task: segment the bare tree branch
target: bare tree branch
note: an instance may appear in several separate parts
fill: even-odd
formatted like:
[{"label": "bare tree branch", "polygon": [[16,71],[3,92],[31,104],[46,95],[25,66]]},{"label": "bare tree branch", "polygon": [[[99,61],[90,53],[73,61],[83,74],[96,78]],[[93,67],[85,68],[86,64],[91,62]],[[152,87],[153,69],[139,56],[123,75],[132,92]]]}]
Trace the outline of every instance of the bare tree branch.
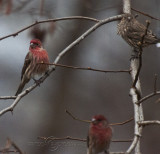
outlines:
[{"label": "bare tree branch", "polygon": [[160,21],[160,19],[158,18],[156,18],[146,13],[140,11],[134,8],[131,8],[132,10],[139,13],[152,19],[154,19]]},{"label": "bare tree branch", "polygon": [[[0,149],[0,152],[2,152],[2,153],[12,153],[13,152],[13,153],[26,154],[22,152],[21,149],[13,141],[11,141],[11,139],[8,138],[7,140],[5,148],[2,149]],[[13,147],[14,148],[13,150],[11,149]],[[14,150],[15,149],[15,150]]]},{"label": "bare tree branch", "polygon": [[134,139],[122,140],[115,140],[115,139],[110,142],[132,142],[133,140]]},{"label": "bare tree branch", "polygon": [[130,70],[107,70],[97,69],[89,67],[83,67],[71,66],[62,64],[48,63],[37,63],[39,64],[52,65],[60,67],[73,69],[86,70],[94,71],[98,72],[109,73],[129,73],[132,71]]},{"label": "bare tree branch", "polygon": [[17,97],[15,96],[0,96],[0,99],[5,99],[3,100],[8,99],[15,99]]},{"label": "bare tree branch", "polygon": [[58,140],[73,140],[85,142],[88,140],[86,139],[75,138],[70,136],[59,138],[52,136],[48,137],[38,137],[38,139],[46,140],[44,141],[47,142],[51,140],[51,141]]},{"label": "bare tree branch", "polygon": [[91,121],[87,120],[82,120],[76,117],[70,112],[66,109],[65,112],[75,120],[88,123],[91,123]]},{"label": "bare tree branch", "polygon": [[79,16],[73,16],[69,17],[65,17],[61,18],[50,19],[46,20],[36,21],[32,24],[23,28],[20,30],[16,32],[0,38],[0,40],[6,39],[6,38],[10,37],[14,37],[18,35],[20,33],[34,26],[42,23],[53,22],[65,20],[73,20],[77,19],[86,20],[94,22],[100,22],[100,20],[94,18]]},{"label": "bare tree branch", "polygon": [[113,126],[118,125],[123,125],[132,121],[133,121],[134,118],[133,117],[131,118],[130,119],[120,123],[113,123],[109,125]]},{"label": "bare tree branch", "polygon": [[158,95],[160,94],[160,91],[156,91],[156,94],[155,92],[148,95],[144,97],[137,102],[138,105],[145,101],[146,100],[153,97],[153,96]]},{"label": "bare tree branch", "polygon": [[[70,136],[59,138],[52,136],[48,137],[38,137],[38,139],[41,139],[45,141],[46,142],[60,140],[74,140],[78,141],[87,142],[87,139],[84,139],[72,137]],[[129,140],[112,140],[112,142],[130,142],[134,141],[131,139],[127,139]]]},{"label": "bare tree branch", "polygon": [[142,103],[144,101],[156,95],[159,95],[160,93],[160,91],[157,91],[157,74],[155,74],[154,85],[154,89],[153,93],[150,94],[144,97],[137,102],[138,105]]},{"label": "bare tree branch", "polygon": [[[64,111],[75,120],[82,122],[91,123],[91,121],[89,120],[84,120],[80,119],[75,116],[70,112],[67,110]],[[134,118],[130,118],[130,119],[123,122],[117,123],[108,124],[111,126],[122,125],[123,125],[132,121],[133,119]]]},{"label": "bare tree branch", "polygon": [[[143,114],[143,110],[142,105],[138,105],[137,106],[136,101],[137,103],[140,98],[141,94],[141,89],[138,70],[139,59],[132,58],[131,61],[130,65],[131,69],[131,76],[133,83],[133,85],[131,89],[130,90],[130,95],[132,98],[132,100],[134,108],[134,117],[135,123],[134,134],[134,138],[131,144],[125,153],[130,154],[134,149],[136,154],[140,154],[140,138],[142,131],[142,127],[138,127],[140,126],[136,123],[143,120],[144,119]],[[127,14],[131,14],[131,0],[123,0],[123,13]],[[134,51],[135,49],[132,50],[132,55],[135,57],[137,57],[137,52]],[[137,77],[136,75],[137,73]]]},{"label": "bare tree branch", "polygon": [[137,123],[141,126],[152,125],[160,125],[160,121],[158,120],[152,120],[150,121],[145,121],[139,122]]},{"label": "bare tree branch", "polygon": [[110,152],[107,154],[127,154],[124,152]]},{"label": "bare tree branch", "polygon": [[18,154],[23,154],[23,153],[19,147],[12,141],[11,140],[12,145],[16,150],[16,151],[20,153]]},{"label": "bare tree branch", "polygon": [[[130,154],[136,146],[139,140],[139,136],[135,134],[134,137],[134,138],[131,145],[129,147],[127,151],[126,150],[126,154]],[[138,153],[137,152],[137,154],[138,154]]]}]

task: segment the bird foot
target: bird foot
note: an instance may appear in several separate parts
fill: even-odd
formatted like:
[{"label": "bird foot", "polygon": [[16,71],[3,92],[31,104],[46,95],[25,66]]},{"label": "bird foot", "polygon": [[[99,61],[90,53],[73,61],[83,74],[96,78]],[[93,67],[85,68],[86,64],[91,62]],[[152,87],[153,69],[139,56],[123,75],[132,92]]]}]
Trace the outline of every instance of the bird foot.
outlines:
[{"label": "bird foot", "polygon": [[41,81],[39,80],[37,80],[33,78],[34,82],[40,87]]}]

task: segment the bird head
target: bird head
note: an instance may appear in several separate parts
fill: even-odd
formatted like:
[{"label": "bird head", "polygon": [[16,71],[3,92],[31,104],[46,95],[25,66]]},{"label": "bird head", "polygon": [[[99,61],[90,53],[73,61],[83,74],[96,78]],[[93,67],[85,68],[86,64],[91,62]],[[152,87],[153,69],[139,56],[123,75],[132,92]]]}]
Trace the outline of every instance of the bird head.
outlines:
[{"label": "bird head", "polygon": [[39,47],[40,49],[42,46],[42,44],[40,40],[38,39],[32,39],[30,42],[30,48],[34,49],[35,48]]},{"label": "bird head", "polygon": [[108,122],[106,118],[102,115],[95,115],[92,119],[92,125],[100,127],[107,127],[108,126]]}]

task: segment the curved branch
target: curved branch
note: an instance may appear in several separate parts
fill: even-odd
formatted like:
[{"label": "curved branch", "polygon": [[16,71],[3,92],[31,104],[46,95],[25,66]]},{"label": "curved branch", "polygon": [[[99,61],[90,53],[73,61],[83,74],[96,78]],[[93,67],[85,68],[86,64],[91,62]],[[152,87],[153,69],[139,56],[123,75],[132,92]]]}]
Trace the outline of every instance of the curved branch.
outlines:
[{"label": "curved branch", "polygon": [[71,113],[67,110],[64,111],[75,120],[81,121],[82,122],[91,123],[91,121],[89,120],[82,120],[76,117]]},{"label": "curved branch", "polygon": [[118,125],[123,125],[132,121],[134,118],[133,117],[131,118],[130,119],[120,123],[115,123],[109,125],[113,126]]},{"label": "curved branch", "polygon": [[139,136],[137,135],[135,135],[132,143],[126,152],[128,154],[129,154],[133,151],[137,144],[139,140]]},{"label": "curved branch", "polygon": [[48,65],[52,65],[60,67],[73,69],[86,70],[94,71],[98,72],[107,73],[129,73],[132,71],[130,70],[107,70],[97,69],[89,67],[82,67],[72,66],[61,64],[50,63],[46,63],[42,62],[44,63],[37,63],[40,64],[44,65],[42,64]]},{"label": "curved branch", "polygon": [[137,104],[140,104],[146,100],[156,95],[159,95],[160,93],[160,91],[155,92],[157,93],[152,93],[144,97],[137,102]]},{"label": "curved branch", "polygon": [[23,28],[20,30],[16,32],[0,38],[0,40],[6,39],[6,38],[14,36],[12,37],[14,37],[18,35],[20,33],[32,27],[41,23],[53,22],[65,20],[72,20],[77,19],[86,20],[94,22],[99,22],[99,20],[94,18],[79,16],[73,16],[69,17],[65,17],[61,18],[50,19],[38,21],[36,21],[32,24],[28,26]]}]

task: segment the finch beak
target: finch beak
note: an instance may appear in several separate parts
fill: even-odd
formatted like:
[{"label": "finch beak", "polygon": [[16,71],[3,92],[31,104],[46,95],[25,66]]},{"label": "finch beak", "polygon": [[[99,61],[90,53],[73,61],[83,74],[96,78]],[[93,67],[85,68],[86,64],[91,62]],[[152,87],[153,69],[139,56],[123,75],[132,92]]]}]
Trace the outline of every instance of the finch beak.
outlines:
[{"label": "finch beak", "polygon": [[93,118],[92,121],[93,124],[96,124],[96,119]]},{"label": "finch beak", "polygon": [[35,44],[33,43],[31,43],[30,46],[31,48],[35,48]]}]

